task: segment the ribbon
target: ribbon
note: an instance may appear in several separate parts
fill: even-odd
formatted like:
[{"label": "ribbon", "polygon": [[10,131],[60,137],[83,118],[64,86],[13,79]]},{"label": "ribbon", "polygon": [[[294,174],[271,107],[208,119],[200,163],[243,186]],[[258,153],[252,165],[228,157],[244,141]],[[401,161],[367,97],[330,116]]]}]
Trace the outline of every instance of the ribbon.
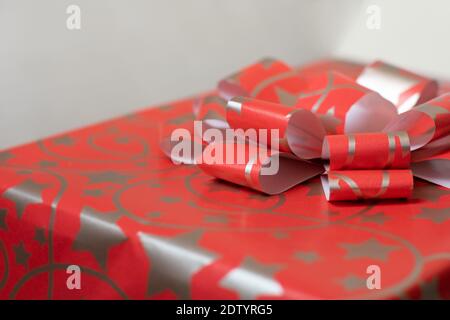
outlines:
[{"label": "ribbon", "polygon": [[292,68],[279,60],[264,59],[220,81],[217,92],[200,97],[194,106],[195,124],[188,137],[179,135],[164,138],[161,148],[173,161],[197,165],[204,171],[212,176],[270,194],[277,194],[320,174],[326,198],[331,201],[366,199],[409,198],[413,188],[413,175],[448,188],[450,187],[450,93],[435,98],[437,90],[436,82],[426,78],[381,62],[376,62],[363,69],[356,80],[332,70],[324,70],[320,72],[303,72]]}]

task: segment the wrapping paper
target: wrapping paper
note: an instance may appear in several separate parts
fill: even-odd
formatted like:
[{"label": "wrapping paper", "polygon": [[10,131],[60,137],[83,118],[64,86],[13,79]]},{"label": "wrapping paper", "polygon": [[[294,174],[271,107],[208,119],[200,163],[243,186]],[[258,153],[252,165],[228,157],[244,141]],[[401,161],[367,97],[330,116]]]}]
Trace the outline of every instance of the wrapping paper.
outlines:
[{"label": "wrapping paper", "polygon": [[[160,150],[160,140],[168,130],[181,127],[190,128],[194,117],[192,109],[199,99],[188,99],[133,113],[123,117],[0,152],[0,299],[341,299],[450,299],[450,194],[448,189],[418,179],[409,200],[389,200],[366,202],[326,202],[319,178],[315,178],[281,194],[270,196],[214,178],[195,166],[174,165]],[[66,284],[70,264],[81,267],[81,290],[69,290]],[[369,290],[366,285],[369,266],[378,266],[381,271],[381,289]],[[439,161],[441,154],[427,161]],[[374,192],[380,191],[378,181]]]}]

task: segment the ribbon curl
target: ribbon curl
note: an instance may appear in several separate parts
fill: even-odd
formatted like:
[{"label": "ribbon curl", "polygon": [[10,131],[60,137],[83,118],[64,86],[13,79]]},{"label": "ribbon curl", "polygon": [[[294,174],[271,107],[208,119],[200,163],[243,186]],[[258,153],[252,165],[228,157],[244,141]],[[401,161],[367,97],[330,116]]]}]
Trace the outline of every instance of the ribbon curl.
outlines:
[{"label": "ribbon curl", "polygon": [[[413,175],[448,188],[450,187],[450,93],[437,97],[437,82],[381,62],[376,62],[363,69],[356,80],[331,70],[303,73],[276,59],[264,59],[220,81],[217,93],[205,95],[194,104],[194,119],[202,121],[200,126],[195,127],[188,152],[174,153],[174,148],[178,141],[167,138],[162,142],[163,151],[174,160],[185,163],[196,164],[204,171],[213,176],[269,194],[277,194],[320,174],[326,198],[331,201],[364,199],[409,198],[413,188]],[[244,149],[242,161],[235,161],[234,157],[239,147]],[[218,154],[233,160],[222,163],[213,162]],[[226,136],[225,131],[232,128],[241,133],[231,137]],[[213,136],[205,137],[201,134],[206,129],[215,129]],[[255,135],[248,135],[249,129],[254,129]],[[225,137],[221,141],[217,136]]]}]

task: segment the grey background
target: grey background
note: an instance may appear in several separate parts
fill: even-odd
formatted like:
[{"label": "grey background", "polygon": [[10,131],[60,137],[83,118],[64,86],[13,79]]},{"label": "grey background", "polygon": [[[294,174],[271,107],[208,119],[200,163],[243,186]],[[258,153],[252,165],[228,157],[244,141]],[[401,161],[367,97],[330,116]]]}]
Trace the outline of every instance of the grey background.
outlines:
[{"label": "grey background", "polygon": [[[347,57],[365,62],[378,58],[437,77],[450,78],[450,45],[448,39],[450,27],[450,1],[442,0],[386,0],[382,1],[332,0],[128,0],[0,0],[0,149],[12,146],[130,112],[134,110],[184,97],[213,88],[218,79],[263,56],[274,56],[296,65],[327,56]],[[71,3],[81,7],[81,30],[70,31],[66,28],[67,8]],[[381,30],[371,30],[366,27],[367,7],[374,4],[381,8]]]}]

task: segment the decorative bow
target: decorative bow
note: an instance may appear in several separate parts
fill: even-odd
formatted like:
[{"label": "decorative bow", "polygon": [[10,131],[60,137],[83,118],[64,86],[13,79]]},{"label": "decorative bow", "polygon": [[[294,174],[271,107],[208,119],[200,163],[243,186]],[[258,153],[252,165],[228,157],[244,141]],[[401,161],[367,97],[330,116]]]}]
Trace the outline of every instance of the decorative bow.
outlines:
[{"label": "decorative bow", "polygon": [[[162,141],[162,150],[176,162],[195,164],[212,176],[255,189],[268,194],[277,194],[320,174],[324,191],[328,200],[349,200],[377,198],[408,198],[413,188],[413,175],[446,187],[450,188],[450,93],[437,97],[437,82],[381,62],[376,62],[368,66],[354,79],[331,70],[312,72],[304,72],[294,69],[276,59],[264,59],[219,82],[217,93],[205,95],[194,104],[194,116],[199,121],[189,133],[193,133],[188,139],[179,132]],[[228,135],[227,129],[234,129],[233,135]],[[237,159],[240,149],[242,158]]]}]

